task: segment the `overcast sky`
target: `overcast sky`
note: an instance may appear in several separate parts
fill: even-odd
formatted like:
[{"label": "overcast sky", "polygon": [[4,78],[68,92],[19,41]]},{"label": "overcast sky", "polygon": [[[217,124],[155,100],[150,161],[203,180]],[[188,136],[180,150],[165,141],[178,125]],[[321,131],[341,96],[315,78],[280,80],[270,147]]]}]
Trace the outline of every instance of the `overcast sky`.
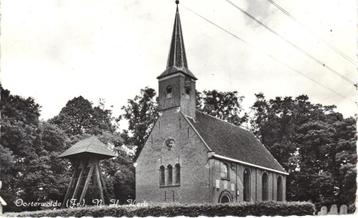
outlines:
[{"label": "overcast sky", "polygon": [[[99,98],[104,98],[108,106],[113,105],[114,115],[119,114],[121,106],[125,105],[128,99],[138,94],[140,89],[148,86],[157,89],[156,77],[165,70],[175,12],[175,0],[105,0],[2,0],[1,31],[1,83],[13,93],[26,97],[32,96],[42,107],[41,118],[46,119],[57,115],[66,102],[74,97],[81,95],[96,104]],[[354,103],[356,94],[353,85],[337,76],[326,68],[318,64],[248,18],[224,0],[182,0],[180,8],[181,19],[189,67],[198,79],[197,86],[199,91],[206,89],[217,89],[222,91],[235,90],[245,96],[244,105],[248,109],[255,100],[254,94],[262,92],[269,98],[277,96],[295,96],[306,93],[314,103],[331,104],[337,105],[339,111],[348,116],[352,115],[358,110]],[[352,59],[356,60],[357,7],[354,0],[274,0],[311,31],[306,31],[265,0],[231,0],[236,4],[245,9],[276,31],[339,73],[353,81],[357,81],[357,72],[353,64],[347,61],[323,43],[322,39],[342,51]],[[183,5],[201,14],[254,45],[255,47],[248,46],[226,33],[204,21],[186,9]],[[262,53],[268,53],[323,85],[338,92],[341,96],[313,82],[267,57]]]}]

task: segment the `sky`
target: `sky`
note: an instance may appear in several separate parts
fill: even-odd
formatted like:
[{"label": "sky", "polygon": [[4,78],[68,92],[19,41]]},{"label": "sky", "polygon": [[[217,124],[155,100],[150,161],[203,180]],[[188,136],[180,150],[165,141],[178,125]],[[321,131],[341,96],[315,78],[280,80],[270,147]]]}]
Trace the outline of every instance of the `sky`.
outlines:
[{"label": "sky", "polygon": [[[108,107],[113,106],[114,115],[121,114],[121,108],[143,88],[147,86],[157,89],[157,76],[165,70],[175,13],[175,0],[154,0],[148,1],[126,0],[4,0],[1,3],[1,72],[0,77],[3,87],[18,95],[25,97],[33,97],[41,106],[41,119],[48,119],[58,114],[67,101],[81,95],[97,105],[100,98],[104,99]],[[255,100],[255,93],[263,92],[266,97],[308,95],[313,103],[337,106],[337,110],[347,116],[353,116],[357,110],[355,103],[357,93],[353,85],[330,71],[328,67],[352,81],[357,82],[357,69],[353,62],[357,63],[356,47],[357,43],[357,7],[354,0],[274,0],[283,8],[293,16],[300,24],[291,19],[266,0],[231,0],[298,47],[324,64],[319,64],[289,44],[253,21],[225,0],[181,0],[179,8],[189,68],[198,79],[197,86],[198,91],[216,89],[222,91],[237,91],[245,97],[243,104],[247,111]],[[216,23],[248,42],[251,47],[195,15],[188,8],[196,12]],[[348,61],[328,46],[327,42],[354,61]],[[285,65],[295,69],[301,73],[288,69]],[[267,54],[273,56],[278,62],[270,58]]]}]

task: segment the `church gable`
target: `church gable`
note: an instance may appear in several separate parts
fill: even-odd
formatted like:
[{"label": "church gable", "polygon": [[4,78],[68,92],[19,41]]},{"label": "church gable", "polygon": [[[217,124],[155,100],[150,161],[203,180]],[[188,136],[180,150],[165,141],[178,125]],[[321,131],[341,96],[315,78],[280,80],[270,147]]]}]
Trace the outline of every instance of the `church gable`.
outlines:
[{"label": "church gable", "polygon": [[[210,201],[208,189],[209,187],[209,170],[207,164],[208,154],[208,150],[193,128],[180,111],[176,109],[163,111],[158,119],[137,160],[136,173],[136,187],[138,200],[149,200],[155,202],[206,202]],[[190,194],[195,190],[198,194],[196,195]],[[180,171],[179,177],[177,171],[178,167]]]},{"label": "church gable", "polygon": [[[211,150],[200,137],[193,125],[192,126],[190,122],[187,117],[177,109],[174,109],[162,112],[161,111],[161,115],[156,122],[136,162],[141,162],[141,159],[146,156],[151,156],[156,155],[157,157],[164,156],[168,156],[168,159],[179,159],[181,154],[189,152],[194,149],[195,150],[201,150],[203,155],[207,158],[207,152]],[[169,141],[172,140],[172,144],[170,146]]]}]

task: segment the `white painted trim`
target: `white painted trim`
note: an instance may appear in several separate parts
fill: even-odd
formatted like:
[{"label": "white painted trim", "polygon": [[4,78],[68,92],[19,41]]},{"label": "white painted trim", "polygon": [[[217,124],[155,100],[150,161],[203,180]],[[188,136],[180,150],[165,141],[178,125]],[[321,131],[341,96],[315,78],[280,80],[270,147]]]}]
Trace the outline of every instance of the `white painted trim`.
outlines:
[{"label": "white painted trim", "polygon": [[187,115],[185,115],[181,112],[180,112],[181,114],[184,118],[194,131],[197,135],[207,148],[211,153],[212,151],[212,149],[210,148],[202,137],[196,129],[191,123],[186,116]]},{"label": "white painted trim", "polygon": [[180,76],[185,77],[185,74],[179,70],[180,71],[178,71],[171,75],[163,77],[157,80],[162,81],[175,77]]},{"label": "white painted trim", "polygon": [[274,172],[285,175],[289,175],[289,173],[276,170],[264,167],[254,164],[249,163],[247,162],[241,161],[234,159],[230,158],[220,155],[214,153],[213,156],[218,158],[221,159],[230,161],[234,162],[239,163],[250,166],[262,169],[269,171]]}]

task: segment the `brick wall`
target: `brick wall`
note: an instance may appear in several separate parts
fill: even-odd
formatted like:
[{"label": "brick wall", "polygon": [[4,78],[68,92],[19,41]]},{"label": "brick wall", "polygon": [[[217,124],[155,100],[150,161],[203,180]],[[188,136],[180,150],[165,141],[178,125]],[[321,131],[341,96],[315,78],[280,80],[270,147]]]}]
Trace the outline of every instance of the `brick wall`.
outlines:
[{"label": "brick wall", "polygon": [[[156,123],[137,161],[136,172],[136,201],[159,202],[172,202],[172,201],[184,203],[201,203],[210,201],[209,182],[208,150],[187,122],[182,114],[175,109],[164,111]],[[181,167],[181,182],[179,186],[170,186],[160,187],[159,182],[159,169],[162,165],[166,167],[170,164],[174,167],[178,162]],[[169,138],[175,139],[175,145],[170,150],[165,144],[165,140]],[[168,180],[166,173],[166,182]]]},{"label": "brick wall", "polygon": [[[211,191],[212,203],[218,203],[221,195],[224,192],[228,192],[232,197],[232,201],[244,201],[243,197],[244,189],[244,180],[243,176],[245,167],[250,170],[250,197],[251,201],[262,201],[262,177],[263,173],[267,173],[268,179],[267,185],[268,187],[268,201],[277,200],[277,179],[280,175],[282,179],[282,183],[283,191],[282,193],[284,202],[286,193],[285,190],[286,179],[285,176],[276,173],[242,165],[237,163],[232,163],[222,160],[212,159],[209,161],[210,165],[210,173],[211,183],[210,181]],[[229,165],[229,173],[230,177],[229,180],[222,179],[220,174],[221,170],[221,163],[225,163]]]}]

